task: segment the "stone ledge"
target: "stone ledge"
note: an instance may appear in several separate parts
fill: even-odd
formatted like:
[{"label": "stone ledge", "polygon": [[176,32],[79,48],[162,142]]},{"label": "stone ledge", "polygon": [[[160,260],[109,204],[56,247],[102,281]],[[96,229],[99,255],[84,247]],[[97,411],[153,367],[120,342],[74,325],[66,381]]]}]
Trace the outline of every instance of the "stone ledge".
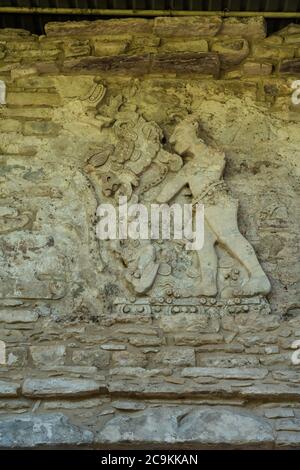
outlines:
[{"label": "stone ledge", "polygon": [[86,445],[93,441],[93,432],[81,428],[71,423],[68,417],[61,413],[56,413],[39,415],[30,413],[25,413],[21,415],[12,415],[2,416],[0,422],[0,448],[29,448],[49,446],[63,446]]},{"label": "stone ledge", "polygon": [[300,440],[300,427],[299,420],[289,413],[290,418],[286,419],[271,415],[270,417],[262,416],[263,409],[243,409],[235,405],[230,406],[218,405],[211,407],[203,405],[165,405],[155,406],[140,404],[119,401],[114,403],[114,407],[121,410],[122,414],[110,417],[104,414],[94,414],[94,420],[89,420],[89,426],[75,424],[68,416],[61,412],[10,414],[2,415],[0,422],[0,449],[6,449],[17,448],[28,449],[89,447],[106,449],[111,446],[122,449],[135,449],[139,447],[172,449],[179,445],[181,449],[249,449],[295,448],[299,446]]},{"label": "stone ledge", "polygon": [[50,379],[31,379],[29,378],[24,381],[22,389],[22,394],[27,397],[68,397],[85,396],[94,395],[100,392],[100,384],[92,380],[86,379],[48,378]]},{"label": "stone ledge", "polygon": [[201,53],[177,52],[179,53],[173,53],[133,55],[122,54],[113,56],[97,57],[92,56],[64,61],[62,69],[62,73],[79,72],[127,72],[140,74],[144,74],[162,72],[188,74],[192,73],[199,74],[210,75],[214,77],[218,77],[220,66],[220,62],[218,54],[213,52]]},{"label": "stone ledge", "polygon": [[216,408],[160,407],[158,408],[151,408],[138,415],[123,415],[115,417],[106,422],[103,428],[96,436],[95,441],[102,444],[110,444],[143,445],[148,444],[165,445],[195,445],[199,448],[222,446],[247,447],[251,446],[260,447],[271,446],[274,441],[274,431],[265,419],[258,417],[254,413],[237,409],[214,407]]}]

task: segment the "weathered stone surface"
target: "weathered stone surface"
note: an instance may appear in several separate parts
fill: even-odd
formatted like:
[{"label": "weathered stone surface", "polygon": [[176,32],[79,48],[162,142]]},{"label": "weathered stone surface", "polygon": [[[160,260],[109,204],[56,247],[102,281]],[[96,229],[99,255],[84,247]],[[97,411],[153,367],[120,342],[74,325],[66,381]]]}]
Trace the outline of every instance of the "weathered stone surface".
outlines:
[{"label": "weathered stone surface", "polygon": [[60,127],[59,125],[50,121],[28,121],[24,123],[23,132],[24,136],[37,135],[55,136],[58,134]]},{"label": "weathered stone surface", "polygon": [[223,21],[222,27],[219,34],[225,35],[231,37],[235,36],[240,37],[244,37],[248,39],[258,39],[265,38],[266,34],[266,23],[263,17],[237,18],[231,17],[233,18],[225,18]]},{"label": "weathered stone surface", "polygon": [[113,376],[116,375],[134,377],[152,377],[160,375],[169,375],[171,374],[171,370],[167,368],[160,369],[156,368],[151,369],[147,369],[140,367],[129,367],[126,366],[122,367],[110,368],[109,374]]},{"label": "weathered stone surface", "polygon": [[272,371],[272,375],[274,379],[285,382],[300,383],[300,373],[299,371],[284,369],[280,370],[278,370]]},{"label": "weathered stone surface", "polygon": [[93,40],[94,52],[96,56],[112,56],[124,53],[126,52],[133,37],[129,36],[123,38],[119,36],[104,37],[100,37]]},{"label": "weathered stone surface", "polygon": [[189,348],[181,347],[183,348],[171,347],[162,349],[158,354],[155,355],[153,359],[156,364],[162,364],[168,366],[178,367],[191,366],[195,365],[195,353],[193,348]]},{"label": "weathered stone surface", "polygon": [[253,50],[252,52],[254,57],[265,60],[266,59],[272,59],[276,61],[280,61],[278,60],[293,58],[294,56],[294,48],[292,47],[278,47],[276,46],[272,47],[268,45],[264,45],[264,43],[260,43],[258,44],[253,46]]},{"label": "weathered stone surface", "polygon": [[135,335],[137,336],[129,338],[129,343],[134,346],[140,347],[147,346],[145,347],[152,346],[158,346],[165,342],[164,339],[162,339],[157,336],[151,336]]},{"label": "weathered stone surface", "polygon": [[0,448],[29,448],[51,446],[69,446],[84,445],[93,442],[93,432],[82,429],[70,422],[69,418],[60,413],[55,413],[39,415],[37,414],[28,413],[21,415],[9,415],[1,418],[0,423]]},{"label": "weathered stone surface", "polygon": [[59,95],[52,93],[41,92],[37,93],[29,92],[23,92],[9,92],[7,95],[7,104],[11,105],[22,106],[30,106],[34,105],[39,106],[57,106],[61,103]]},{"label": "weathered stone surface", "polygon": [[[224,26],[215,36],[209,21],[166,18],[161,37],[153,32],[154,21],[105,21],[58,25],[49,30],[50,36],[39,37],[13,31],[0,32],[0,87],[2,104],[0,108],[0,332],[1,412],[23,416],[30,408],[35,416],[64,409],[73,423],[85,423],[99,434],[114,415],[116,427],[114,437],[118,442],[119,417],[135,418],[133,440],[140,426],[149,433],[148,423],[158,422],[178,447],[264,446],[297,447],[300,413],[296,406],[300,398],[299,365],[300,331],[297,250],[298,229],[299,119],[297,61],[299,57],[299,25],[292,25],[264,40],[263,19],[216,20]],[[186,250],[185,240],[99,240],[95,234],[97,207],[101,201],[116,205],[120,194],[144,204],[205,202],[205,233],[203,250]],[[269,422],[278,440],[253,441],[254,430],[263,437]],[[164,431],[158,429],[156,445],[147,434],[147,447],[164,447]],[[204,24],[208,35],[197,33]],[[122,441],[115,446],[139,445]],[[107,446],[99,441],[91,446]]]},{"label": "weathered stone surface", "polygon": [[14,382],[8,381],[0,380],[0,397],[17,397],[20,390],[20,384]]},{"label": "weathered stone surface", "polygon": [[152,64],[151,71],[156,72],[165,72],[188,73],[195,73],[209,75],[216,77],[218,76],[220,67],[218,54],[207,52],[209,53],[168,53],[155,55]]},{"label": "weathered stone surface", "polygon": [[249,45],[247,40],[243,39],[228,39],[226,40],[221,40],[217,41],[212,44],[211,49],[213,52],[217,52],[220,58],[222,68],[226,68],[231,67],[240,63],[248,56],[249,52]]},{"label": "weathered stone surface", "polygon": [[300,442],[300,432],[292,432],[285,431],[281,432],[278,432],[277,435],[276,440],[276,444],[280,447],[286,447],[291,448],[295,447],[296,449],[299,448]]},{"label": "weathered stone surface", "polygon": [[36,311],[31,311],[22,309],[18,310],[14,309],[15,310],[0,310],[0,322],[11,323],[27,323],[36,322],[38,319],[38,312]]},{"label": "weathered stone surface", "polygon": [[124,401],[118,400],[120,401],[113,401],[111,404],[113,407],[119,410],[126,411],[137,411],[145,409],[146,405],[143,403],[126,401],[122,400]]},{"label": "weathered stone surface", "polygon": [[100,385],[96,382],[92,380],[84,379],[51,378],[47,379],[39,379],[29,378],[24,381],[22,388],[22,392],[24,396],[33,397],[57,397],[64,396],[68,397],[85,396],[96,394],[100,392]]},{"label": "weathered stone surface", "polygon": [[96,437],[96,441],[112,444],[125,442],[132,445],[143,444],[179,445],[186,444],[200,446],[209,446],[213,447],[222,445],[241,446],[265,446],[275,441],[271,426],[263,419],[256,416],[252,413],[234,409],[224,409],[217,407],[213,409],[206,408],[192,409],[183,409],[179,407],[161,407],[156,409],[148,409],[138,416],[118,416],[110,419]]},{"label": "weathered stone surface", "polygon": [[300,419],[294,418],[280,418],[282,419],[277,419],[275,423],[275,429],[278,431],[296,431],[300,432]]},{"label": "weathered stone surface", "polygon": [[58,365],[63,365],[65,361],[66,355],[66,347],[63,345],[42,345],[38,346],[31,346],[30,351],[33,361],[37,366],[42,365],[49,364],[53,366]]},{"label": "weathered stone surface", "polygon": [[152,34],[153,20],[148,20],[140,18],[127,18],[125,19],[117,19],[89,21],[82,21],[56,22],[48,23],[45,27],[45,29],[47,36],[61,36],[65,35],[68,36],[73,35],[78,36],[88,35],[93,36],[101,34],[106,35],[132,34],[142,33],[147,34]]},{"label": "weathered stone surface", "polygon": [[279,72],[282,73],[287,73],[296,74],[300,73],[300,59],[296,58],[298,59],[284,60],[283,60],[280,66]]},{"label": "weathered stone surface", "polygon": [[289,44],[298,45],[296,46],[300,45],[300,32],[297,34],[293,34],[289,36],[286,36],[284,39],[285,44]]},{"label": "weathered stone surface", "polygon": [[259,360],[256,356],[252,355],[247,355],[239,354],[241,355],[233,354],[229,354],[225,353],[221,355],[201,355],[201,358],[199,360],[199,365],[209,367],[219,367],[223,368],[225,367],[229,368],[236,367],[240,368],[241,367],[251,367],[251,368],[255,367],[260,366]]},{"label": "weathered stone surface", "polygon": [[122,351],[126,350],[127,346],[123,344],[113,343],[105,343],[107,344],[103,344],[100,346],[101,348],[102,349],[110,351]]},{"label": "weathered stone surface", "polygon": [[72,360],[74,364],[83,365],[90,365],[98,367],[100,369],[104,369],[109,366],[110,358],[110,354],[108,351],[102,350],[98,347],[92,348],[86,348],[83,350],[74,351],[72,355]]},{"label": "weathered stone surface", "polygon": [[265,410],[264,415],[268,418],[285,418],[294,417],[295,415],[294,410],[292,409],[286,408],[282,408],[276,407],[278,408],[273,408],[267,409]]},{"label": "weathered stone surface", "polygon": [[147,363],[147,358],[145,354],[139,351],[114,351],[112,355],[112,365],[115,367],[121,366],[121,367],[125,366],[126,367],[145,367]]},{"label": "weathered stone surface", "polygon": [[182,370],[182,377],[198,377],[207,376],[222,379],[241,379],[245,380],[250,379],[261,379],[265,378],[268,374],[268,369],[251,368],[253,369],[241,368],[224,368],[226,367],[218,368],[210,368],[192,367],[190,368],[186,368]]},{"label": "weathered stone surface", "polygon": [[146,74],[150,69],[150,58],[148,54],[141,55],[137,56],[133,55],[124,55],[117,56],[114,55],[106,57],[88,57],[80,59],[68,60],[64,61],[63,70],[64,72],[87,71],[98,73],[99,72],[119,72],[123,70],[126,70],[132,73]]},{"label": "weathered stone surface", "polygon": [[203,39],[189,39],[189,41],[181,39],[183,40],[164,40],[160,48],[161,53],[162,52],[208,52],[208,42]]},{"label": "weathered stone surface", "polygon": [[222,22],[221,18],[217,16],[206,17],[202,17],[184,17],[183,18],[177,17],[170,18],[166,17],[156,17],[154,20],[154,33],[162,37],[175,37],[179,36],[184,37],[215,36],[221,28]]},{"label": "weathered stone surface", "polygon": [[193,334],[187,334],[183,333],[181,334],[176,334],[175,337],[175,344],[179,345],[180,346],[186,345],[197,346],[201,346],[207,344],[217,344],[223,342],[223,337],[221,334],[217,334],[213,333],[203,334],[201,333],[197,335]]},{"label": "weathered stone surface", "polygon": [[91,49],[91,48],[89,40],[85,40],[76,39],[69,41],[65,42],[63,46],[64,54],[65,58],[76,57],[86,56],[90,55]]}]

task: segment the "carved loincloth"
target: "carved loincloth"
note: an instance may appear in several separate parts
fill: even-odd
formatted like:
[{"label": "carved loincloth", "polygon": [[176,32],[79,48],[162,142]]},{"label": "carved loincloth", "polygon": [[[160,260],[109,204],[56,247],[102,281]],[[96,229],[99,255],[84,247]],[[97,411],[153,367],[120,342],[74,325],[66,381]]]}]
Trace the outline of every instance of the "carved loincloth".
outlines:
[{"label": "carved loincloth", "polygon": [[224,180],[219,180],[221,181],[214,182],[210,184],[198,195],[193,197],[193,207],[198,203],[206,205],[214,205],[221,204],[226,201],[228,203],[229,201],[234,202],[235,200],[230,191],[227,185]]}]

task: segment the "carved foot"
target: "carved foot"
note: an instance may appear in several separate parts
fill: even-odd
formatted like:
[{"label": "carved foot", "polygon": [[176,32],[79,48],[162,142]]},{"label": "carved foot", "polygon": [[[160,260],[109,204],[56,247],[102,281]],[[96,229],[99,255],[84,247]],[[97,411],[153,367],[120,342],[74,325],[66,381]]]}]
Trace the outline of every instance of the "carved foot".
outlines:
[{"label": "carved foot", "polygon": [[[243,285],[243,286],[240,292],[238,292],[238,295],[245,296],[252,296],[260,294],[261,295],[267,295],[271,290],[271,285],[268,279],[264,274],[263,276],[255,277],[255,279],[251,279]],[[235,295],[237,295],[236,293],[235,291]]]},{"label": "carved foot", "polygon": [[159,266],[159,263],[151,263],[145,267],[140,279],[137,281],[133,283],[136,293],[140,294],[144,293],[151,288],[156,277]]}]

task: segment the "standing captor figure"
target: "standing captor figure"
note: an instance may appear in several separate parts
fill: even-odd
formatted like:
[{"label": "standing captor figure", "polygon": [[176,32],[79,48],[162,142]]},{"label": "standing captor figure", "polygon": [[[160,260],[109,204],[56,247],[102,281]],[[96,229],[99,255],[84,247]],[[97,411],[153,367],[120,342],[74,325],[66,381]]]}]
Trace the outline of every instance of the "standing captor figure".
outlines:
[{"label": "standing captor figure", "polygon": [[238,201],[231,196],[223,179],[223,174],[226,162],[224,153],[208,145],[197,135],[198,129],[198,123],[195,119],[187,118],[177,125],[170,139],[170,143],[174,145],[175,151],[184,158],[185,163],[175,176],[166,183],[157,198],[158,203],[167,203],[177,195],[185,185],[189,186],[193,199],[193,204],[200,203],[204,204],[205,230],[204,246],[198,253],[202,279],[201,290],[202,295],[213,296],[217,294],[217,256],[214,244],[218,243],[235,259],[244,267],[248,275],[248,279],[239,291],[234,292],[235,295],[252,296],[259,294],[267,295],[270,291],[270,282],[261,267],[252,246],[239,231],[237,221]]}]

